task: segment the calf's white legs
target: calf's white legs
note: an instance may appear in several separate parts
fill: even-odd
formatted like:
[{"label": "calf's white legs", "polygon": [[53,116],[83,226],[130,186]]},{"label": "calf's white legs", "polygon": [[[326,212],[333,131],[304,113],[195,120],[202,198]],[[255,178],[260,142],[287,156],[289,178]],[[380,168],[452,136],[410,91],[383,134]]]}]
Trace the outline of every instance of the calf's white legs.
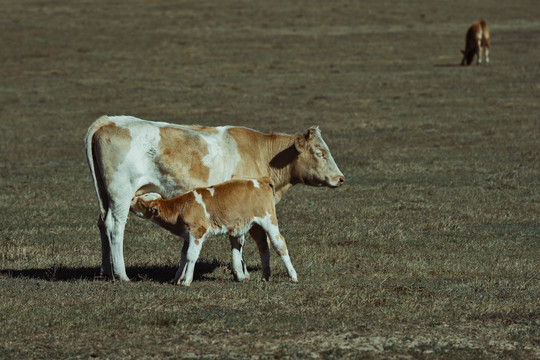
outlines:
[{"label": "calf's white legs", "polygon": [[282,235],[278,232],[276,233],[269,233],[270,242],[271,242],[276,252],[280,255],[283,262],[287,270],[290,280],[294,282],[298,282],[297,274],[290,260],[287,247],[284,239]]},{"label": "calf's white legs", "polygon": [[243,257],[243,248],[245,241],[245,236],[243,235],[239,237],[229,236],[231,244],[232,252],[232,270],[236,280],[241,281],[250,280],[250,275],[247,270]]},{"label": "calf's white legs", "polygon": [[[275,216],[268,215],[267,217],[256,222],[249,232],[256,241],[258,246],[262,264],[262,277],[263,281],[268,281],[270,274],[270,256],[268,242],[268,238],[272,246],[280,256],[287,270],[290,279],[294,282],[298,281],[297,274],[291,262],[286,243],[283,237],[280,233]],[[173,282],[184,286],[190,286],[193,279],[194,268],[207,234],[204,234],[201,238],[197,238],[190,233],[186,232],[181,236],[185,239],[182,251],[180,264]],[[249,274],[246,268],[242,255],[242,251],[245,239],[244,235],[236,236],[229,236],[232,248],[232,267],[235,278],[239,281],[249,279]]]}]

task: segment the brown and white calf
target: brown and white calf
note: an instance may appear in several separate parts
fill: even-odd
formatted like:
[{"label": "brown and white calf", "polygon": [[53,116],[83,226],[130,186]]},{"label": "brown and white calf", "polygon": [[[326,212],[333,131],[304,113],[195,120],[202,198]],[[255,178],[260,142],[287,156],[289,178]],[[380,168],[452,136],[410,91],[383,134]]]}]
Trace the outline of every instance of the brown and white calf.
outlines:
[{"label": "brown and white calf", "polygon": [[489,27],[483,19],[482,21],[471,24],[466,34],[466,39],[465,50],[461,50],[463,57],[461,65],[470,65],[473,61],[475,54],[477,58],[477,64],[482,64],[482,49],[484,53],[485,63],[489,64],[490,36]]},{"label": "brown and white calf", "polygon": [[[275,209],[274,188],[270,179],[266,177],[261,179],[230,180],[220,184],[204,188],[199,188],[169,199],[164,199],[157,193],[148,193],[135,197],[131,204],[131,211],[140,216],[151,220],[174,234],[182,237],[184,241],[179,268],[174,279],[174,283],[188,286],[192,283],[194,267],[206,238],[211,235],[228,234],[233,248],[244,242],[245,235],[255,223],[264,230],[277,253],[281,256],[291,280],[297,283],[297,274],[292,265],[284,238],[280,233]],[[267,280],[270,273],[269,260],[261,254],[263,279]],[[233,273],[235,267],[246,268],[241,257],[234,257],[238,253],[233,252]],[[238,280],[243,280],[245,274],[234,273]]]},{"label": "brown and white calf", "polygon": [[[209,186],[237,178],[260,178],[266,176],[270,178],[275,187],[276,204],[294,184],[302,184],[335,188],[342,185],[345,179],[335,162],[318,128],[309,128],[305,132],[293,135],[279,134],[264,134],[244,127],[224,126],[218,127],[188,126],[146,121],[130,116],[102,116],[93,123],[88,130],[85,139],[86,154],[98,199],[100,213],[98,219],[102,248],[102,274],[108,277],[118,276],[122,280],[129,280],[125,270],[123,251],[124,231],[133,197],[151,192],[160,194],[164,198],[170,198],[196,188]],[[269,251],[265,233],[260,226],[254,225],[250,232],[262,253]],[[236,268],[237,273],[243,272],[242,268]]]}]

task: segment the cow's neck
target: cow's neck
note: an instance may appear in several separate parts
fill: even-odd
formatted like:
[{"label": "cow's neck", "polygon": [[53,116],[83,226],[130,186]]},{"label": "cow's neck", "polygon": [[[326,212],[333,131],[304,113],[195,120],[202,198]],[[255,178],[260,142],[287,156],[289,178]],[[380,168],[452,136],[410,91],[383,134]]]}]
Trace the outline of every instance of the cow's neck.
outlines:
[{"label": "cow's neck", "polygon": [[276,193],[276,204],[281,198],[285,192],[298,182],[293,176],[293,169],[298,153],[294,145],[294,141],[292,136],[273,136],[271,143],[271,148],[268,154],[271,155],[268,161],[268,172],[270,177],[274,182]]}]

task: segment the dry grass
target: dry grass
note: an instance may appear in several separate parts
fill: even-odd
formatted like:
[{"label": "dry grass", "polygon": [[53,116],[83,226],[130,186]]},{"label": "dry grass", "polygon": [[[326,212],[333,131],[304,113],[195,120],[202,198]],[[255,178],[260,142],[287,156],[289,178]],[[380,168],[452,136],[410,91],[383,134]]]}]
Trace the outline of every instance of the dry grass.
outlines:
[{"label": "dry grass", "polygon": [[[136,1],[118,5],[104,1],[73,4],[67,1],[6,1],[0,9],[0,79],[0,327],[0,358],[226,358],[239,357],[410,358],[539,358],[540,334],[540,169],[540,85],[540,29],[533,1],[521,0],[513,3],[427,2],[272,2],[256,4],[241,1],[199,2]],[[125,252],[131,284],[103,282],[99,278],[100,251],[96,202],[81,142],[88,125],[101,114],[129,114],[148,119],[208,125],[237,124],[268,131],[297,132],[318,123],[347,181],[339,190],[295,187],[278,206],[278,215],[301,283],[290,285],[278,256],[272,256],[272,281],[260,282],[258,254],[252,241],[247,244],[246,259],[254,281],[234,284],[229,268],[229,241],[218,237],[205,243],[191,289],[170,286],[181,248],[176,239],[150,223],[134,218],[127,225]],[[466,27],[484,17],[492,30],[492,66],[459,68]]]}]

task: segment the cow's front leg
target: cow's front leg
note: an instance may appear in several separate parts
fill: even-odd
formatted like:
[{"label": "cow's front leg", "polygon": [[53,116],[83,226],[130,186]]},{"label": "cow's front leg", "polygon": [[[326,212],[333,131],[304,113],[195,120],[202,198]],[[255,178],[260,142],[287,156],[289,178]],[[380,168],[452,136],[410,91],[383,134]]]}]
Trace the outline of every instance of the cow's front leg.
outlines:
[{"label": "cow's front leg", "polygon": [[250,275],[247,270],[243,256],[243,248],[245,241],[245,236],[243,235],[239,237],[229,236],[231,244],[232,254],[232,263],[231,263],[233,275],[237,281],[244,281],[250,279]]}]

